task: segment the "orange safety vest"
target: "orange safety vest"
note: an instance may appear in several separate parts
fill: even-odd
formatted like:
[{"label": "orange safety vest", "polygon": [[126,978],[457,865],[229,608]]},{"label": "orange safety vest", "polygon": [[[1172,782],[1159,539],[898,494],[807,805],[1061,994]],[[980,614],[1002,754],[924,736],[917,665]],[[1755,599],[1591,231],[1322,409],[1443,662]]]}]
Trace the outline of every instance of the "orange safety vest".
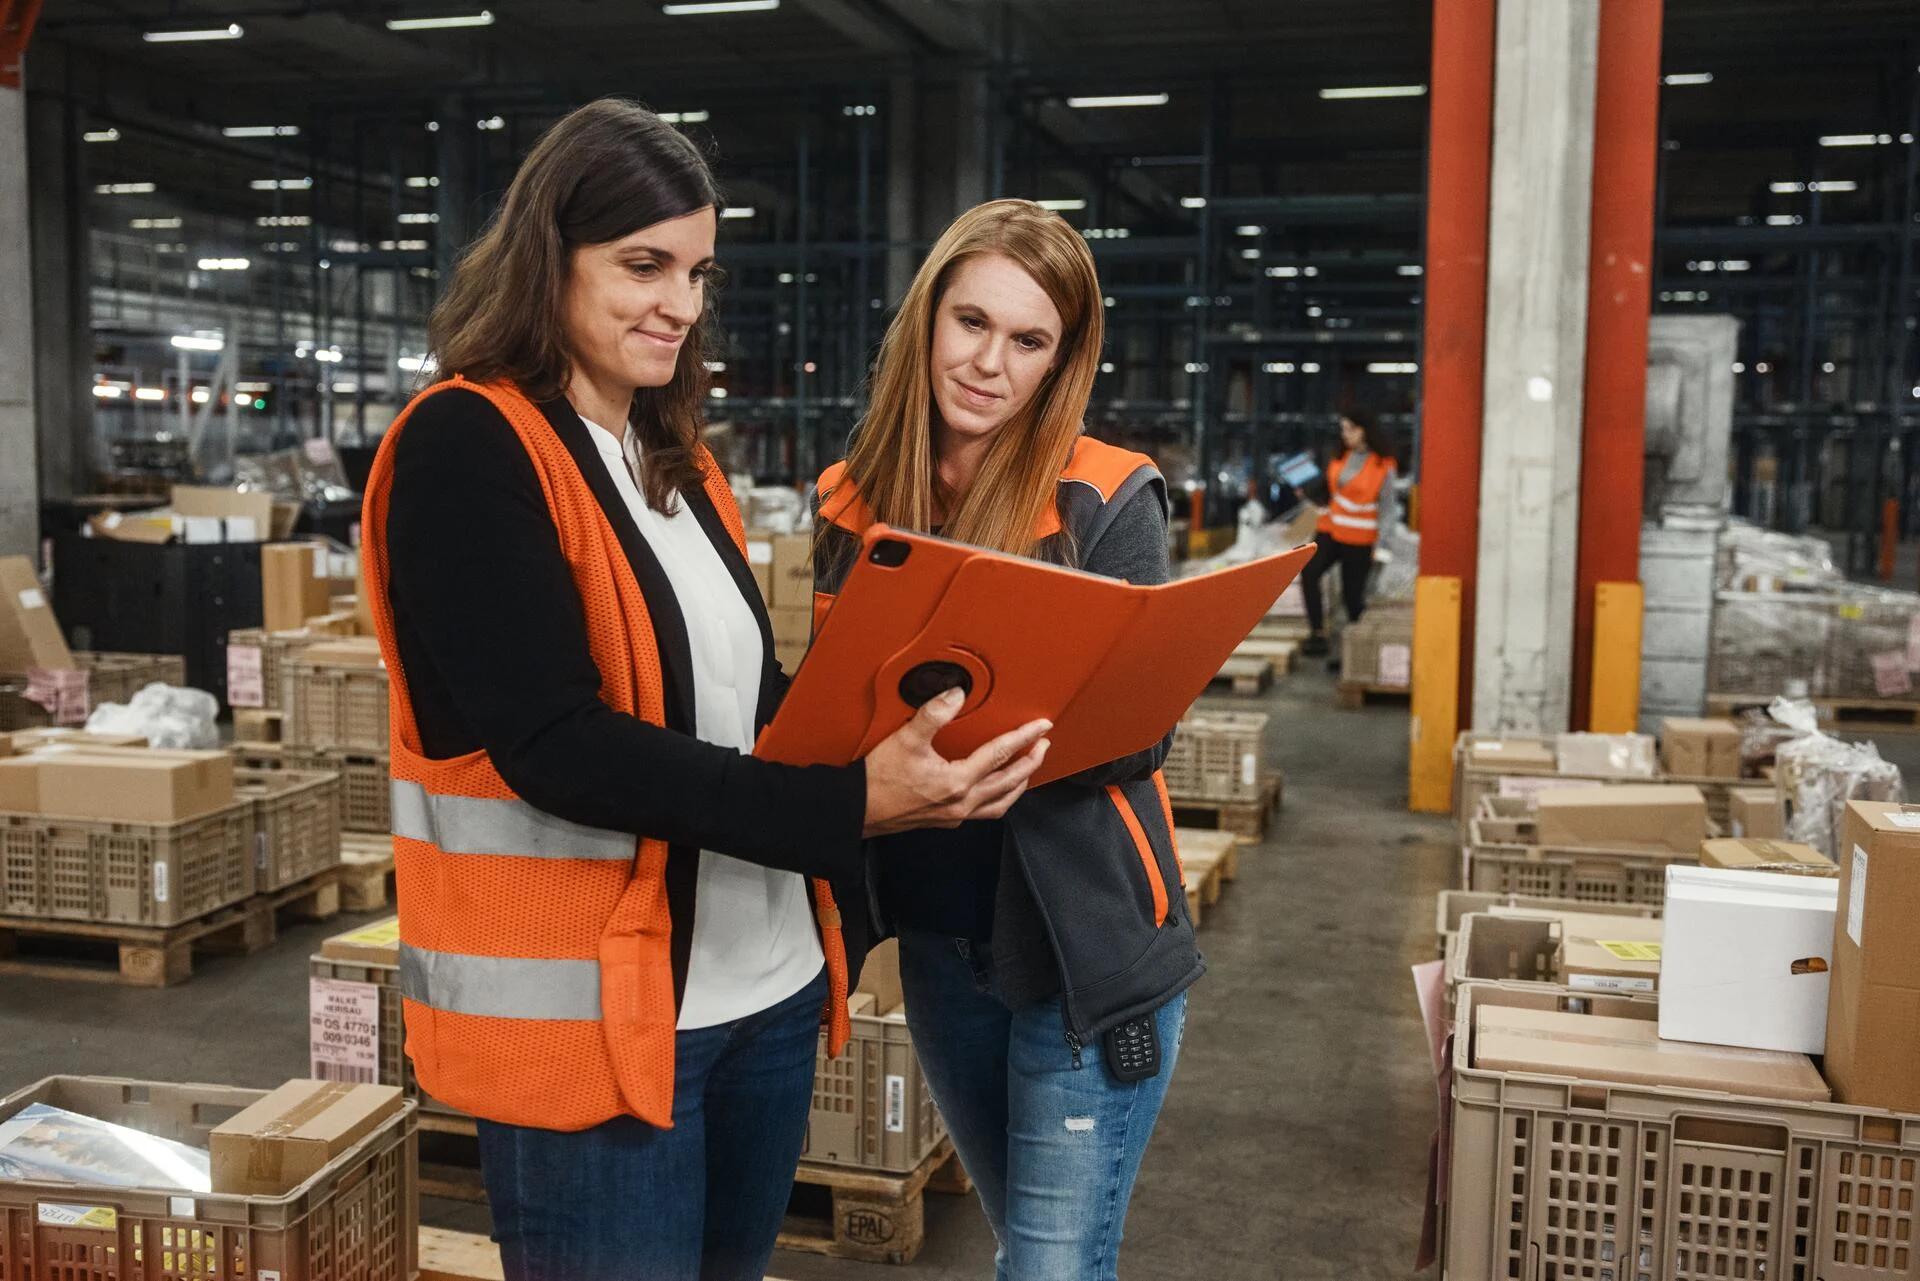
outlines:
[{"label": "orange safety vest", "polygon": [[[484,750],[442,761],[424,756],[396,644],[385,536],[396,447],[412,410],[440,389],[458,387],[482,394],[507,418],[532,461],[584,608],[590,652],[602,676],[601,699],[615,711],[664,726],[666,689],[645,598],[611,525],[569,452],[533,401],[510,383],[472,383],[457,377],[420,392],[386,432],[366,489],[362,524],[371,610],[390,677],[391,786],[406,1047],[422,1089],[447,1105],[502,1123],[572,1131],[628,1114],[663,1130],[672,1124],[677,1018],[663,840],[577,825],[540,811],[514,795]],[[832,986],[825,1021],[834,1055],[848,1039],[847,972],[839,915],[827,883],[814,881],[814,900]],[[744,529],[722,470],[702,451],[705,490],[744,556]]]},{"label": "orange safety vest", "polygon": [[1343,454],[1329,467],[1327,475],[1331,501],[1327,510],[1322,513],[1317,526],[1319,532],[1328,533],[1338,542],[1349,545],[1373,545],[1379,537],[1379,495],[1393,469],[1393,464],[1378,453],[1371,453],[1352,480],[1343,486],[1339,479],[1351,454]]}]

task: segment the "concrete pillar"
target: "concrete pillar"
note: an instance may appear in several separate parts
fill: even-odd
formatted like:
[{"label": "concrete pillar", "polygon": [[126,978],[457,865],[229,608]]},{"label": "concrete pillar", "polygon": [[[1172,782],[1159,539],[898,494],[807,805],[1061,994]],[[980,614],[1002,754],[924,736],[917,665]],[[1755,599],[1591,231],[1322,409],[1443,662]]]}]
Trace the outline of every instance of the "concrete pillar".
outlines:
[{"label": "concrete pillar", "polygon": [[[30,82],[36,91],[27,101],[28,159],[31,173],[30,246],[33,268],[33,354],[39,483],[43,501],[63,501],[92,488],[93,419],[90,272],[87,225],[87,193],[80,109],[71,97],[40,92],[41,78],[37,73]],[[36,74],[53,55],[36,58]]]},{"label": "concrete pillar", "polygon": [[1499,7],[1497,31],[1478,566],[1473,726],[1489,731],[1554,732],[1567,728],[1570,708],[1590,239],[1592,159],[1599,0],[1510,0]]},{"label": "concrete pillar", "polygon": [[887,255],[886,296],[889,307],[897,306],[905,296],[918,263],[912,244],[916,238],[918,170],[918,85],[911,72],[900,72],[891,78],[888,109],[887,210],[886,231],[890,247]]},{"label": "concrete pillar", "polygon": [[0,88],[0,298],[15,300],[0,307],[0,555],[21,554],[37,557],[39,496],[34,391],[34,319],[31,308],[18,302],[32,297],[31,240],[29,220],[26,100],[23,90]]}]

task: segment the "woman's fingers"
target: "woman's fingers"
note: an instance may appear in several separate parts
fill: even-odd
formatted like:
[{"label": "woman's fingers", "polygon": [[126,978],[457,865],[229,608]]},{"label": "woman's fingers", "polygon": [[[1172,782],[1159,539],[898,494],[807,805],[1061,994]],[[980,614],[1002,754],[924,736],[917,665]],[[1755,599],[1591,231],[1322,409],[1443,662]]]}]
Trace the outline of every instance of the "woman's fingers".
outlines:
[{"label": "woman's fingers", "polygon": [[1037,719],[995,738],[984,744],[960,763],[966,771],[970,781],[978,781],[1005,767],[1023,753],[1027,752],[1052,728],[1053,722],[1045,719]]}]

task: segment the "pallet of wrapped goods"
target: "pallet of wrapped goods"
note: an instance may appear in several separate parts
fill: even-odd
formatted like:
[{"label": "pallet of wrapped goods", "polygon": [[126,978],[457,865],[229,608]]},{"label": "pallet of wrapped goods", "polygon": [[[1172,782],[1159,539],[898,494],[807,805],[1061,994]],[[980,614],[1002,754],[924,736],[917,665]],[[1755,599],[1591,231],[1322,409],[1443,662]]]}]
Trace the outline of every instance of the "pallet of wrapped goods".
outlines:
[{"label": "pallet of wrapped goods", "polygon": [[[280,1281],[410,1281],[416,1274],[418,1209],[413,1108],[406,1103],[326,1147],[326,1159],[296,1186],[269,1194],[229,1191],[228,1166],[216,1157],[208,1177],[213,1189],[168,1187],[150,1175],[127,1187],[111,1169],[90,1180],[85,1169],[54,1176],[0,1178],[0,1221],[10,1224],[0,1258],[9,1281],[52,1281],[56,1278],[276,1278]],[[62,1112],[121,1126],[163,1140],[205,1150],[219,1142],[213,1132],[269,1097],[267,1090],[56,1075],[0,1099],[0,1124],[38,1104],[59,1110],[33,1127],[49,1134],[44,1149],[58,1158],[86,1162],[95,1149],[63,1142]]]},{"label": "pallet of wrapped goods", "polygon": [[293,747],[355,752],[385,752],[388,748],[388,678],[378,645],[372,638],[348,638],[315,642],[285,663],[282,678],[283,741]]},{"label": "pallet of wrapped goods", "polygon": [[[1648,1025],[1658,1008],[1631,998],[1594,996],[1585,1016],[1565,1014],[1555,995],[1470,985],[1462,990],[1453,1053],[1445,1274],[1450,1277],[1585,1276],[1588,1269],[1607,1268],[1619,1277],[1920,1278],[1920,1117],[1824,1102],[1825,1087],[1804,1056],[1692,1047],[1617,1033],[1622,1020]],[[1586,1036],[1575,1021],[1567,1059],[1580,1067],[1494,1067],[1481,1052],[1488,1008],[1507,1020],[1596,1018]],[[1695,1076],[1691,1085],[1622,1081],[1612,1065],[1645,1066],[1684,1059]],[[1545,1030],[1522,1029],[1529,1039],[1507,1039],[1525,1052],[1549,1044]]]}]

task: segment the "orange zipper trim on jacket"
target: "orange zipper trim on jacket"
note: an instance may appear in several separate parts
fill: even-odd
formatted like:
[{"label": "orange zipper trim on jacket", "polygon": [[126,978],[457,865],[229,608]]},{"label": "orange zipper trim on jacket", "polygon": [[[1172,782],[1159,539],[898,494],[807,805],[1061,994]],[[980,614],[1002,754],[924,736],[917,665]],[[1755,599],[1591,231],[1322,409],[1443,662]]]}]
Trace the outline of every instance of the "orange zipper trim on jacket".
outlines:
[{"label": "orange zipper trim on jacket", "polygon": [[1168,915],[1169,904],[1167,888],[1149,840],[1139,819],[1119,786],[1110,784],[1106,789],[1110,799],[1124,822],[1133,840],[1151,888],[1156,928],[1164,924]]}]

